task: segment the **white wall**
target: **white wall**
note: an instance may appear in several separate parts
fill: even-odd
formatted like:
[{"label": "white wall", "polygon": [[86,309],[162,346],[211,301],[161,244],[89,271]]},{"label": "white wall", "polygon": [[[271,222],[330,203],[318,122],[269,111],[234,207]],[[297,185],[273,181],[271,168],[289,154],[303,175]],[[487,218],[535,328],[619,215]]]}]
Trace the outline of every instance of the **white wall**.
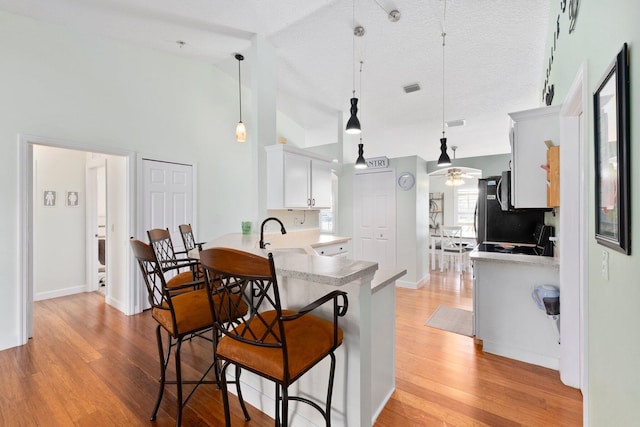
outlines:
[{"label": "white wall", "polygon": [[396,234],[397,244],[396,253],[397,267],[406,269],[408,273],[397,281],[399,285],[416,288],[429,278],[428,259],[428,206],[429,180],[426,171],[426,161],[416,156],[390,159],[390,166],[396,170],[396,179],[404,172],[411,172],[416,178],[416,183],[411,190],[404,191],[399,189],[396,193],[396,219],[397,229]]},{"label": "white wall", "polygon": [[[40,146],[34,146],[34,228],[33,238],[35,243],[33,256],[34,274],[34,300],[46,299],[66,295],[83,291],[85,286],[85,203],[86,199],[85,180],[85,153],[78,151]],[[66,191],[79,191],[79,198],[77,207],[68,207],[65,203],[65,195]],[[56,205],[52,207],[45,206],[43,193],[50,190],[57,191]]]},{"label": "white wall", "polygon": [[[93,36],[6,13],[0,11],[0,94],[0,146],[4,155],[0,158],[1,179],[0,197],[5,203],[0,204],[0,269],[0,321],[5,327],[0,334],[0,349],[20,345],[20,296],[18,250],[18,134],[32,135],[124,151],[134,151],[162,158],[195,163],[198,167],[198,206],[196,228],[198,235],[214,237],[227,232],[236,232],[241,218],[257,218],[252,202],[257,196],[257,187],[251,184],[253,145],[235,143],[235,126],[237,122],[237,81],[206,63],[184,59],[117,41]],[[243,117],[251,118],[251,107],[243,105]],[[120,257],[130,256],[128,248],[120,247]],[[144,237],[143,232],[137,231],[138,237]]]}]

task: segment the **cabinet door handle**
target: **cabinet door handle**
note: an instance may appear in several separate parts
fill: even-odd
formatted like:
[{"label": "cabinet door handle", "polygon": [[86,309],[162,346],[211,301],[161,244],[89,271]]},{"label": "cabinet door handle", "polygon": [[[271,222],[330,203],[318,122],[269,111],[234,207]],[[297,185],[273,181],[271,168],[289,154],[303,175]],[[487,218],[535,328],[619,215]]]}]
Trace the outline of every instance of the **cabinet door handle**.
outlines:
[{"label": "cabinet door handle", "polygon": [[310,199],[312,200],[312,204],[310,205],[315,206],[315,199]]},{"label": "cabinet door handle", "polygon": [[309,197],[307,200],[307,206],[311,206],[311,200]]}]

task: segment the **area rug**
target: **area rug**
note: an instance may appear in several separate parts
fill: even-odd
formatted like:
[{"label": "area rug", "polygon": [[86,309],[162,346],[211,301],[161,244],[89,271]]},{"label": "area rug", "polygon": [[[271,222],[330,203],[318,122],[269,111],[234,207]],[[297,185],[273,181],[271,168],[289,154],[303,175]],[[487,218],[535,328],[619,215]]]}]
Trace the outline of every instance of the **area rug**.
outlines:
[{"label": "area rug", "polygon": [[426,323],[427,326],[467,336],[473,336],[473,317],[471,311],[457,308],[440,305]]}]

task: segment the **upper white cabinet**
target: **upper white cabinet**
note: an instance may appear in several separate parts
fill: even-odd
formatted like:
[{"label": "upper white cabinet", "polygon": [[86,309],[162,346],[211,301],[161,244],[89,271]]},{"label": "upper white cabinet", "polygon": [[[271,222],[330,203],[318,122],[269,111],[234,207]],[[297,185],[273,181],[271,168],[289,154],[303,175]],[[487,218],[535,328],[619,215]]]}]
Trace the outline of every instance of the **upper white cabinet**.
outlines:
[{"label": "upper white cabinet", "polygon": [[323,209],[331,207],[331,162],[323,157],[307,153],[299,149],[283,145],[266,146],[267,156],[267,209]]},{"label": "upper white cabinet", "polygon": [[541,167],[547,164],[547,148],[545,141],[550,140],[556,145],[560,145],[559,136],[559,117],[560,105],[551,107],[544,107],[520,112],[510,113],[512,124],[510,135],[511,149],[511,195],[514,208],[547,208],[547,171]]}]

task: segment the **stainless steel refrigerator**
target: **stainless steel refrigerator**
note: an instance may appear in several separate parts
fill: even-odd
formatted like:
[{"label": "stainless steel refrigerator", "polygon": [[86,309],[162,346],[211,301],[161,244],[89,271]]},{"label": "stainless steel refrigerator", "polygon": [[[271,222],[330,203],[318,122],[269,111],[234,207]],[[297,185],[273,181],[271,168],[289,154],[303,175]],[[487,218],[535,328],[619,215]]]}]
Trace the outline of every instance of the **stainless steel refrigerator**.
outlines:
[{"label": "stainless steel refrigerator", "polygon": [[544,224],[544,209],[529,210],[503,211],[500,202],[500,196],[497,190],[501,176],[478,179],[479,190],[478,201],[476,208],[476,221],[477,243],[505,243],[518,245],[527,244],[535,245],[537,243],[535,235],[537,224]]}]

